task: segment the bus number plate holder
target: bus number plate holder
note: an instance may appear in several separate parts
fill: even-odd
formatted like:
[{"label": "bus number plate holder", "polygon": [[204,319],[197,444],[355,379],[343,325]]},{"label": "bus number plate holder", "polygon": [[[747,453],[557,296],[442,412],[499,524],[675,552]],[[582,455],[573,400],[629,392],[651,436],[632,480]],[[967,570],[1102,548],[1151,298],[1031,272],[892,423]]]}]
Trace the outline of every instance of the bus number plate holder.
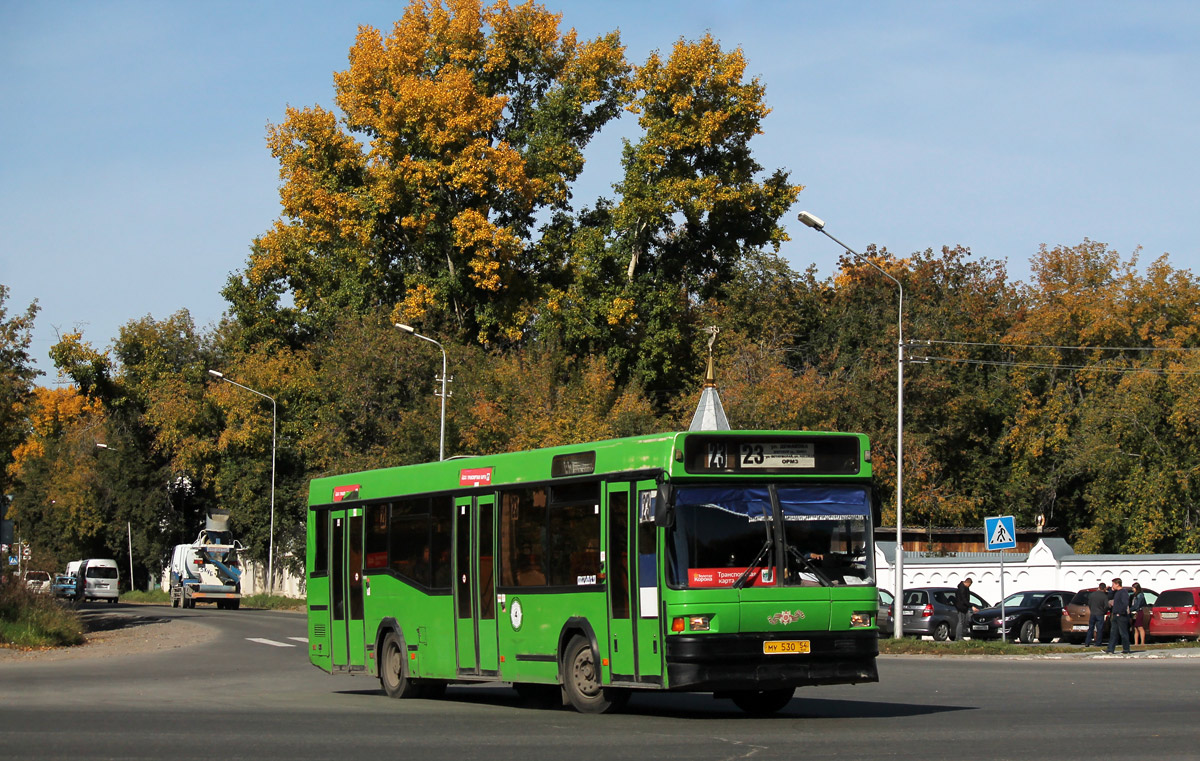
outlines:
[{"label": "bus number plate holder", "polygon": [[810,641],[806,640],[782,640],[778,641],[767,641],[763,642],[763,654],[805,654],[810,653],[811,649]]}]

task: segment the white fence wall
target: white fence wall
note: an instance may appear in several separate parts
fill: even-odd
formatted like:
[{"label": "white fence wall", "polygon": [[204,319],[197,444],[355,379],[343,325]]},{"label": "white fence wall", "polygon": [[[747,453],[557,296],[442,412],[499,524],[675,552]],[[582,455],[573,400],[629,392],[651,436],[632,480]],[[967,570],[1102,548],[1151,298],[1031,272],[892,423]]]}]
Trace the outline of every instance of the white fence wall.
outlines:
[{"label": "white fence wall", "polygon": [[[1061,539],[1041,539],[1028,554],[1004,553],[1004,593],[1038,589],[1060,589],[1074,591],[1119,577],[1127,587],[1136,581],[1145,588],[1158,591],[1185,586],[1200,586],[1200,555],[1169,554],[1151,555],[1078,555]],[[955,586],[966,576],[973,578],[972,590],[989,602],[1001,600],[1000,553],[973,553],[944,557],[905,552],[903,566],[905,588],[928,586]],[[893,591],[895,543],[879,542],[876,546],[876,573],[880,587]]]}]

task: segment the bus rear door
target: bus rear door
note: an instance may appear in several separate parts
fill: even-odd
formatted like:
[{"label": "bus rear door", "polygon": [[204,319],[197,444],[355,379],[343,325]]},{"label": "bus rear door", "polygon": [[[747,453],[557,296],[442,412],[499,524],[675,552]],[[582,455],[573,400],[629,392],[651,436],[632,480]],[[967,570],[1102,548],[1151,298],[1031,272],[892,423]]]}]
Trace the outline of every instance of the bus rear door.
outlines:
[{"label": "bus rear door", "polygon": [[331,602],[333,666],[353,670],[365,669],[363,585],[363,520],[361,508],[332,512],[332,546],[330,592]]}]

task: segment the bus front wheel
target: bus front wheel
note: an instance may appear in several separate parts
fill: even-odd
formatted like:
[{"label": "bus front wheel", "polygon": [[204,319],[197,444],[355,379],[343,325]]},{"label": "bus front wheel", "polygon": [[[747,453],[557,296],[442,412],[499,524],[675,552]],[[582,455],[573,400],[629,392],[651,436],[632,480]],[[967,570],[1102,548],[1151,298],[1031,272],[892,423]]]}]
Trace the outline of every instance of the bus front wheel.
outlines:
[{"label": "bus front wheel", "polygon": [[785,688],[772,690],[749,690],[736,692],[730,696],[735,705],[748,714],[759,716],[766,716],[776,713],[785,707],[791,700],[795,692],[794,688]]},{"label": "bus front wheel", "polygon": [[604,713],[617,709],[626,702],[627,692],[603,688],[601,681],[601,672],[594,653],[588,641],[583,636],[575,635],[569,642],[565,650],[563,666],[564,689],[568,700],[575,709],[582,713]]},{"label": "bus front wheel", "polygon": [[391,698],[409,698],[416,697],[419,691],[417,686],[408,674],[400,639],[394,632],[390,632],[383,641],[381,656],[379,662],[379,677],[382,689]]}]

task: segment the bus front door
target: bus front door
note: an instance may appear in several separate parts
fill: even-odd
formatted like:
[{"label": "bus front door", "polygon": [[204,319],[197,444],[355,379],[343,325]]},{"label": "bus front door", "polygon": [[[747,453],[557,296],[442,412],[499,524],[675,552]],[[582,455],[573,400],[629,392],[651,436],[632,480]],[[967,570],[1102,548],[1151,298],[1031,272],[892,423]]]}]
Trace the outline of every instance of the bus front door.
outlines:
[{"label": "bus front door", "polygon": [[607,576],[609,615],[609,636],[608,647],[613,681],[636,681],[636,643],[633,635],[634,623],[631,614],[631,580],[630,525],[636,525],[637,514],[630,520],[630,484],[609,484],[607,492],[608,531],[605,568]]},{"label": "bus front door", "polygon": [[637,679],[644,682],[662,683],[662,644],[658,571],[658,549],[656,525],[653,521],[654,501],[657,497],[657,484],[652,481],[641,481],[636,484],[637,501],[635,519],[631,522],[632,546],[630,561],[630,576],[634,593],[631,601],[634,635],[637,645]]},{"label": "bus front door", "polygon": [[472,517],[475,512],[472,497],[462,497],[455,500],[454,541],[455,545],[454,562],[454,580],[455,632],[458,674],[475,675],[480,673],[478,631],[473,611],[476,607],[473,593],[475,575],[472,560]]},{"label": "bus front door", "polygon": [[332,512],[330,601],[332,624],[332,641],[333,666],[353,670],[365,669],[363,582],[363,525],[362,508]]}]

